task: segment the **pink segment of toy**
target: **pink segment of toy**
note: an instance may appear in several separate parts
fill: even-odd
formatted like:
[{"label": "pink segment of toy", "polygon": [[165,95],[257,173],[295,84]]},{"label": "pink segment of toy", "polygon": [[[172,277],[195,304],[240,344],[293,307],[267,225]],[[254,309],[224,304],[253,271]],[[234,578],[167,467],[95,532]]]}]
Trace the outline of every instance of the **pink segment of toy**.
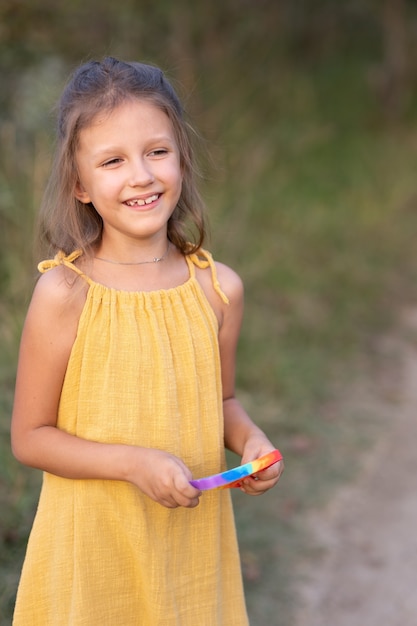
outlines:
[{"label": "pink segment of toy", "polygon": [[277,449],[253,461],[221,473],[203,478],[189,481],[192,485],[201,490],[205,490],[221,488],[239,487],[242,479],[269,467],[283,458],[279,450]]}]

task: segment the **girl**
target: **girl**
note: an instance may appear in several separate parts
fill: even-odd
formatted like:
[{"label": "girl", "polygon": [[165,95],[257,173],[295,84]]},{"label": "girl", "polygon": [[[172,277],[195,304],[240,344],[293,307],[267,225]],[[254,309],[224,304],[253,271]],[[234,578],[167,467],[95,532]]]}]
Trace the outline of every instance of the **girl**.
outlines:
[{"label": "girl", "polygon": [[[178,98],[159,68],[109,59],[80,66],[63,92],[59,110],[57,152],[41,215],[42,236],[55,258],[40,263],[41,277],[35,289],[22,335],[12,425],[12,445],[15,456],[24,464],[44,470],[43,485],[20,582],[14,617],[14,626],[218,626],[243,626],[247,623],[230,495],[227,490],[201,493],[189,483],[192,478],[220,472],[225,468],[224,446],[250,461],[274,449],[263,432],[251,421],[234,395],[235,354],[242,314],[242,284],[237,275],[202,249],[205,231],[201,200],[195,186],[189,131]],[[275,485],[284,466],[280,463],[243,482],[242,490],[257,496]],[[190,244],[185,224],[191,223],[196,236]]]}]

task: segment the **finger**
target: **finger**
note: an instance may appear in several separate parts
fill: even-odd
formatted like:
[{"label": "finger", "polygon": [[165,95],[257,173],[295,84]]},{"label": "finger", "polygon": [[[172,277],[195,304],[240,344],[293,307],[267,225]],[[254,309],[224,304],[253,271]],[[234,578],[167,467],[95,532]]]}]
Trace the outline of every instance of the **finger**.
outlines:
[{"label": "finger", "polygon": [[265,492],[265,488],[260,489],[254,486],[255,484],[256,486],[256,481],[253,480],[255,479],[251,479],[246,481],[241,485],[241,491],[248,495],[258,496]]},{"label": "finger", "polygon": [[189,498],[191,497],[186,496],[182,493],[176,492],[172,494],[173,503],[175,501],[175,506],[189,508],[193,508],[199,505],[199,496]]},{"label": "finger", "polygon": [[176,491],[168,496],[156,495],[153,498],[156,502],[167,508],[176,508],[180,507],[193,508],[199,505],[200,491],[196,497],[190,498],[179,492]]},{"label": "finger", "polygon": [[258,476],[254,475],[245,479],[242,483],[241,490],[250,495],[260,495],[274,487],[278,480],[279,476],[275,476],[271,478],[267,479]]},{"label": "finger", "polygon": [[177,503],[174,499],[170,498],[162,498],[155,500],[157,503],[167,508],[171,509],[178,508],[179,505]]},{"label": "finger", "polygon": [[201,491],[191,486],[192,487],[191,492],[188,488],[186,491],[181,491],[176,494],[176,500],[180,506],[191,508],[198,506],[200,499]]},{"label": "finger", "polygon": [[176,503],[180,506],[185,507],[192,508],[196,507],[199,503],[199,499],[201,495],[201,491],[190,484],[188,479],[184,475],[180,474],[174,478],[174,489],[172,495]]},{"label": "finger", "polygon": [[278,479],[281,475],[284,470],[284,465],[283,461],[281,461],[269,467],[254,474],[254,477],[258,477],[261,480],[267,480]]}]

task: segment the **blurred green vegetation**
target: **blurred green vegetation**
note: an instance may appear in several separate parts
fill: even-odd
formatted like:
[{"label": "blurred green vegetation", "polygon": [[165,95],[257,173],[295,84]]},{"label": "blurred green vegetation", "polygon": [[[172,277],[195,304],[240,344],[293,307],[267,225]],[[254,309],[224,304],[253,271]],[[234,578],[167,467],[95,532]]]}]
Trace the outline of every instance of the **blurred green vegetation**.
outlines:
[{"label": "blurred green vegetation", "polygon": [[250,612],[254,624],[282,615],[282,624],[291,623],[291,564],[302,543],[299,517],[333,485],[347,478],[351,453],[359,445],[365,450],[373,431],[366,410],[340,413],[338,400],[356,379],[378,368],[378,339],[390,329],[402,304],[415,300],[415,233],[417,225],[415,168],[417,164],[416,99],[417,71],[412,53],[416,45],[417,6],[415,2],[358,0],[349,2],[272,0],[227,0],[221,3],[123,0],[117,4],[106,1],[4,0],[0,7],[0,67],[3,87],[0,100],[0,623],[9,623],[25,544],[38,494],[39,475],[21,467],[12,459],[9,447],[9,426],[19,334],[35,277],[35,262],[32,252],[33,224],[50,164],[53,130],[52,106],[70,70],[81,61],[107,54],[157,63],[167,71],[183,95],[192,119],[205,138],[210,158],[204,161],[206,176],[203,186],[212,226],[212,248],[216,257],[236,268],[246,284],[246,314],[239,352],[238,384],[248,408],[286,455],[287,470],[276,493],[256,501],[236,495],[236,508]]}]

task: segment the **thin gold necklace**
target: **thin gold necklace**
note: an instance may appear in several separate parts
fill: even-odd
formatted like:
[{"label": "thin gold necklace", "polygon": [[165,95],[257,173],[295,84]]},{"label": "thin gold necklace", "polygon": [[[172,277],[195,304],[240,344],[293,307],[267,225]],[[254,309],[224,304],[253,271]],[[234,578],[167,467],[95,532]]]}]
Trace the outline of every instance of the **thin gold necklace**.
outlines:
[{"label": "thin gold necklace", "polygon": [[151,260],[140,261],[136,262],[123,262],[117,261],[96,256],[94,258],[101,261],[108,263],[120,265],[138,265],[147,264],[158,263],[162,261],[167,257],[170,247],[170,242],[168,242],[167,248],[164,254],[160,257],[155,257]]}]

